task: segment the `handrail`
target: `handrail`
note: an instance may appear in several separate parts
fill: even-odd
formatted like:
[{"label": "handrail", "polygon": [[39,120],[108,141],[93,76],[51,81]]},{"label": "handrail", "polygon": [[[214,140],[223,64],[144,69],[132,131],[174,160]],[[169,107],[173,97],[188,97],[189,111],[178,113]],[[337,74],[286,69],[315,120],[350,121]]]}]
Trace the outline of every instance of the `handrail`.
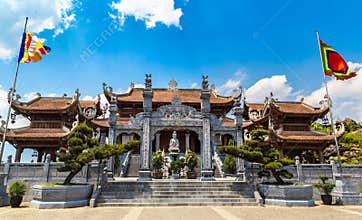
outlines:
[{"label": "handrail", "polygon": [[125,158],[122,164],[121,163],[121,168],[120,175],[121,177],[125,177],[127,174],[128,169],[131,157],[132,151],[128,151],[126,154]]},{"label": "handrail", "polygon": [[219,156],[217,152],[215,152],[213,158],[216,168],[216,170],[217,168],[222,178],[226,177],[225,176],[225,174],[223,170],[223,163]]}]

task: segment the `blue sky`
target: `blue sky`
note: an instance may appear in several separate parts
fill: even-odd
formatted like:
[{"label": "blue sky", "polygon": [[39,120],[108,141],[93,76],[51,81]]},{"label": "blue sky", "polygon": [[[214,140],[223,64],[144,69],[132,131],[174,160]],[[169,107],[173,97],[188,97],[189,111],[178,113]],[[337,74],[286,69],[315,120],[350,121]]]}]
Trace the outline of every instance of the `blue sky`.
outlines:
[{"label": "blue sky", "polygon": [[[1,0],[0,13],[0,24],[5,34],[0,39],[0,82],[2,94],[10,88],[16,64],[16,56],[24,17],[29,16],[30,22],[28,31],[35,33],[41,38],[46,39],[45,44],[53,49],[40,63],[21,65],[16,91],[25,99],[35,92],[39,92],[44,95],[61,95],[65,92],[71,95],[78,87],[83,97],[88,96],[94,97],[102,91],[101,83],[105,82],[121,93],[126,91],[130,83],[142,84],[146,73],[152,73],[154,87],[167,87],[168,80],[175,79],[180,87],[190,88],[200,86],[201,74],[208,74],[210,83],[215,83],[219,93],[230,95],[230,90],[242,84],[247,97],[251,101],[260,101],[272,91],[277,96],[285,100],[294,100],[304,97],[312,104],[316,105],[323,95],[321,66],[315,32],[319,31],[322,39],[333,46],[339,52],[359,71],[362,61],[362,45],[360,39],[362,32],[362,20],[360,14],[362,2],[357,0],[345,1],[298,1],[294,0],[250,1],[231,0],[227,1],[205,0],[113,0],[92,1],[58,0],[22,0],[18,1]],[[335,99],[337,117],[349,116],[361,121],[362,114],[359,110],[360,76],[342,84],[331,79],[331,92]],[[3,97],[0,107],[2,114],[7,107]]]}]

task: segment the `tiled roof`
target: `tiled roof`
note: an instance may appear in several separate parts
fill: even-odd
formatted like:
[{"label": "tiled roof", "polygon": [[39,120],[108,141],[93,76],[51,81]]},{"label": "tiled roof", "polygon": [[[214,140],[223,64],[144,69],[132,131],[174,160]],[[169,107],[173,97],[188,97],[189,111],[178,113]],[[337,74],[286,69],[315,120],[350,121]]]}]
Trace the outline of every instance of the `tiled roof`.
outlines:
[{"label": "tiled roof", "polygon": [[[105,128],[108,128],[109,127],[109,123],[108,118],[106,119],[95,119],[91,121],[94,125]],[[117,125],[128,125],[130,118],[118,118],[117,121]]]},{"label": "tiled roof", "polygon": [[223,125],[227,127],[234,127],[235,125],[234,119],[228,118],[224,118],[223,121]]},{"label": "tiled roof", "polygon": [[293,141],[303,142],[314,141],[333,141],[335,136],[312,131],[284,131],[276,135],[277,137],[284,140]]},{"label": "tiled roof", "polygon": [[327,107],[325,108],[315,108],[305,103],[301,102],[274,102],[270,105],[273,107],[276,107],[277,110],[284,113],[288,113],[307,114],[317,114],[321,113],[328,112],[329,109]]},{"label": "tiled roof", "polygon": [[[166,89],[159,89],[155,88],[157,89],[153,89],[153,97],[152,101],[162,103],[171,103],[173,98],[178,95],[182,103],[200,103],[201,90],[197,89],[180,89],[173,91]],[[118,101],[123,102],[143,102],[143,88],[133,88],[129,93],[121,94],[117,96]],[[214,92],[211,92],[210,100],[211,104],[224,104],[228,103],[233,104],[233,97],[226,97],[218,95]]]},{"label": "tiled roof", "polygon": [[62,129],[55,129],[33,128],[28,128],[28,129],[16,131],[11,131],[6,134],[6,137],[9,138],[30,138],[28,139],[35,138],[61,138],[67,136],[69,132],[65,131]]},{"label": "tiled roof", "polygon": [[56,111],[65,110],[69,108],[74,103],[74,99],[69,97],[38,97],[31,101],[26,103],[20,102],[13,102],[13,107],[18,109],[34,111]]},{"label": "tiled roof", "polygon": [[88,101],[82,100],[80,101],[79,101],[81,108],[85,108],[94,107],[96,104],[97,106],[97,101],[87,100]]},{"label": "tiled roof", "polygon": [[265,105],[264,103],[260,104],[262,103],[245,103],[245,105],[251,109],[256,110],[263,110],[265,106]]}]

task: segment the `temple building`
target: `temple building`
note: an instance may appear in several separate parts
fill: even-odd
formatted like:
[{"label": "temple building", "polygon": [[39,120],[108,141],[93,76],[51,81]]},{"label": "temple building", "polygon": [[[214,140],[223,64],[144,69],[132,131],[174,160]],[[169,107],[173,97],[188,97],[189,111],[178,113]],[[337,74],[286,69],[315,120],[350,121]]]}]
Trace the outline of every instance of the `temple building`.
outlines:
[{"label": "temple building", "polygon": [[[7,132],[6,140],[16,148],[15,161],[20,161],[21,154],[24,148],[30,148],[38,151],[38,162],[42,160],[44,153],[51,155],[53,162],[56,158],[56,150],[65,145],[66,138],[70,131],[81,121],[86,120],[88,124],[94,128],[96,137],[103,143],[125,143],[131,140],[140,140],[141,144],[140,149],[136,149],[131,153],[139,158],[136,162],[137,170],[136,175],[143,180],[151,179],[152,152],[168,151],[170,140],[176,134],[181,154],[190,151],[196,152],[200,157],[200,179],[212,179],[215,173],[215,157],[219,146],[226,145],[232,140],[234,145],[241,146],[251,130],[261,126],[271,131],[269,139],[270,144],[278,147],[282,156],[292,156],[300,154],[304,150],[315,150],[322,158],[321,151],[334,140],[334,135],[324,134],[310,130],[310,126],[312,122],[328,114],[329,108],[315,108],[303,102],[281,102],[271,97],[262,104],[248,103],[245,99],[242,105],[241,89],[234,90],[232,96],[225,96],[219,95],[213,86],[209,86],[208,77],[203,75],[200,89],[177,88],[177,81],[171,80],[167,88],[153,88],[151,75],[147,74],[145,78],[145,88],[135,88],[132,83],[128,92],[120,94],[114,93],[112,87],[103,84],[103,92],[108,101],[107,109],[101,109],[100,100],[94,101],[80,101],[78,90],[73,97],[38,97],[28,102],[13,101],[12,107],[15,113],[22,115],[31,121],[30,126],[18,129],[12,129]],[[114,160],[110,160],[109,166],[114,174]],[[242,170],[243,163],[238,162],[238,169]]]},{"label": "temple building", "polygon": [[13,117],[16,115],[21,115],[30,121],[30,125],[25,127],[9,130],[6,135],[6,140],[16,148],[15,162],[20,162],[22,152],[26,147],[37,151],[37,162],[41,162],[45,159],[45,155],[50,154],[53,161],[56,161],[56,152],[60,146],[65,146],[67,136],[73,127],[75,127],[84,117],[88,117],[89,114],[100,115],[100,101],[80,101],[78,89],[73,97],[43,97],[39,94],[36,98],[27,102],[20,102],[18,98],[12,101]]},{"label": "temple building", "polygon": [[[248,139],[250,131],[258,127],[261,127],[270,131],[268,142],[279,150],[280,157],[286,157],[293,158],[296,156],[301,156],[308,151],[314,154],[318,161],[308,161],[310,162],[317,163],[315,162],[324,163],[323,151],[326,147],[335,142],[335,135],[315,131],[311,128],[311,124],[317,120],[325,118],[329,111],[329,106],[313,107],[304,102],[303,99],[300,101],[280,101],[273,98],[272,93],[269,98],[266,98],[264,103],[249,103],[244,100],[243,115],[245,120],[243,126],[245,139]],[[339,138],[344,132],[344,126],[338,128],[336,138]]]}]

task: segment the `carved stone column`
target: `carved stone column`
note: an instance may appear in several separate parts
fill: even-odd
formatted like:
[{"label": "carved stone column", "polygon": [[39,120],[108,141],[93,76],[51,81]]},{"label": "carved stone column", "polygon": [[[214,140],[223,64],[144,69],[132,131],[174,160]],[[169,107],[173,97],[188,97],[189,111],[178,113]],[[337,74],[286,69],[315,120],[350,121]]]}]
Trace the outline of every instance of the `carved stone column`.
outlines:
[{"label": "carved stone column", "polygon": [[146,74],[145,81],[145,87],[143,91],[143,109],[144,113],[143,124],[143,133],[140,156],[140,163],[139,176],[138,180],[143,181],[150,181],[152,180],[151,175],[151,158],[152,148],[151,131],[151,127],[150,120],[152,109],[152,97],[153,99],[152,83],[151,74]]},{"label": "carved stone column", "polygon": [[[109,144],[116,144],[115,129],[116,129],[117,119],[118,108],[117,103],[116,95],[112,93],[111,95],[111,99],[109,109],[110,114],[109,117],[109,125],[110,125],[109,129],[108,138]],[[109,174],[113,176],[114,172],[114,157],[111,157],[109,160],[107,165]]]},{"label": "carved stone column", "polygon": [[160,145],[160,136],[161,134],[160,133],[156,133],[156,143],[154,144],[156,144],[155,148],[156,146],[156,150],[157,154],[159,152],[161,152]]},{"label": "carved stone column", "polygon": [[16,150],[15,158],[15,162],[20,162],[21,158],[21,155],[23,151],[23,147],[18,146]]},{"label": "carved stone column", "polygon": [[212,166],[211,142],[210,137],[210,120],[208,114],[205,114],[203,120],[203,142],[201,156],[202,156],[201,167],[201,180],[204,181],[214,180],[214,174]]},{"label": "carved stone column", "polygon": [[[235,130],[236,136],[236,141],[235,139],[236,146],[240,146],[243,145],[243,139],[242,122],[243,124],[242,111],[243,111],[239,104],[233,109],[233,113],[235,117],[235,124],[236,132]],[[237,178],[238,181],[246,181],[245,170],[245,164],[244,160],[238,157],[239,158],[236,158]]]},{"label": "carved stone column", "polygon": [[185,144],[186,152],[189,151],[190,151],[190,133],[186,133],[185,136]]},{"label": "carved stone column", "polygon": [[141,159],[140,163],[139,176],[138,180],[141,181],[150,181],[152,180],[151,175],[151,158],[152,144],[150,134],[151,129],[150,124],[150,113],[145,113],[145,116],[143,120],[143,135],[141,147],[140,158]]},{"label": "carved stone column", "polygon": [[201,102],[201,111],[203,114],[203,133],[202,144],[201,151],[202,149],[201,155],[202,159],[201,164],[201,180],[214,180],[214,174],[212,164],[211,144],[211,140],[210,136],[211,134],[210,119],[209,111],[210,113],[210,99],[211,93],[209,89],[208,78],[208,76],[202,76],[202,87],[200,100]]}]

